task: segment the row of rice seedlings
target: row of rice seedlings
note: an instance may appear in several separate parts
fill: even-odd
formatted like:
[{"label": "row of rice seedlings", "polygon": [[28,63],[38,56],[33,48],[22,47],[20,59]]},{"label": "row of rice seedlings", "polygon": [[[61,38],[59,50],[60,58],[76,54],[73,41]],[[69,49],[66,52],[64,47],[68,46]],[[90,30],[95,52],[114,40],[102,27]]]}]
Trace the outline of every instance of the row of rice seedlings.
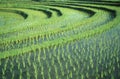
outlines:
[{"label": "row of rice seedlings", "polygon": [[3,66],[2,70],[3,68],[2,73],[4,76],[6,74],[6,70],[7,66],[9,60],[7,59],[4,64],[4,68]]},{"label": "row of rice seedlings", "polygon": [[[62,54],[59,56],[61,61],[60,60],[61,64],[60,63],[61,75],[62,75],[62,77],[64,78],[65,75],[67,71],[66,71],[67,69],[65,70],[65,64],[67,62],[66,56],[65,56],[65,53],[68,53],[65,51],[65,46],[63,45],[60,48],[59,50],[61,50],[61,53],[60,54]],[[62,50],[61,49],[62,49]],[[62,60],[61,59],[62,59]]]},{"label": "row of rice seedlings", "polygon": [[[107,59],[109,57],[109,59],[106,60],[109,60],[108,65],[106,66],[106,69],[107,67],[110,67],[110,69],[109,69],[109,74],[111,74],[111,71],[114,71],[115,70],[115,67],[111,65],[115,65],[115,59],[113,59],[115,57],[116,59],[117,55],[114,54],[119,52],[116,52],[116,49],[111,49],[111,50],[115,50],[115,52],[114,51],[111,51],[111,54],[110,55],[108,54],[106,56]],[[115,44],[116,43],[116,41],[113,41],[113,44]],[[110,58],[112,61],[110,61]],[[108,41],[111,42],[111,41]],[[110,43],[111,44],[111,43]],[[110,48],[109,48],[110,49]],[[119,48],[118,48],[119,49]],[[108,51],[109,52],[109,51]]]},{"label": "row of rice seedlings", "polygon": [[[28,19],[27,17],[27,22],[29,22],[33,17],[30,16],[37,16],[36,15],[30,13],[35,13],[37,11],[34,11],[30,10],[32,11],[25,9],[14,9],[16,10],[23,11],[29,15]],[[42,12],[40,13],[38,11],[37,15],[38,13],[37,17],[38,16],[40,15],[38,14],[44,14]],[[20,32],[20,29],[23,29],[28,27],[23,27],[24,25],[19,29]],[[15,29],[16,31],[18,29],[18,25]],[[25,22],[22,23],[25,24]],[[45,15],[41,15],[43,16]],[[6,30],[5,32],[7,32]],[[19,8],[19,7],[18,6],[18,8]],[[31,23],[30,22],[30,24],[31,24]]]},{"label": "row of rice seedlings", "polygon": [[[101,77],[103,77],[103,74],[101,74]],[[101,57],[103,56],[101,55],[100,55]],[[101,60],[101,59],[100,58],[100,60]],[[111,67],[111,64],[110,65]],[[111,69],[111,68],[110,67],[110,69]],[[110,71],[111,73],[111,70]]]},{"label": "row of rice seedlings", "polygon": [[[62,62],[60,60],[60,55],[57,55],[57,61],[59,66],[57,67],[60,67],[59,70],[60,72],[58,73],[60,74],[61,71],[62,76],[64,76],[64,71]],[[61,53],[63,52],[59,52],[57,53]]]},{"label": "row of rice seedlings", "polygon": [[98,70],[97,71],[98,73]]},{"label": "row of rice seedlings", "polygon": [[[16,48],[25,47],[29,45],[38,43],[39,39],[41,41],[45,38],[41,37],[40,39],[40,36],[38,40],[38,36],[30,38],[27,39],[27,38],[23,40],[17,40],[12,43],[8,45],[7,43],[6,45],[4,44],[5,51],[6,50],[10,50],[8,49]],[[13,45],[13,43],[14,43],[14,44]]]},{"label": "row of rice seedlings", "polygon": [[[5,75],[7,75],[8,74],[10,78],[12,77],[10,75],[11,75],[11,73],[8,74],[8,72],[10,72],[13,71],[10,69],[9,65],[11,65],[11,63],[9,62],[9,58],[7,59],[4,62],[2,62],[2,64],[1,64],[1,71],[0,72],[1,72],[1,75],[0,75],[1,77],[0,78],[3,78],[4,77],[4,78],[8,78]],[[1,61],[2,61],[2,60]]]},{"label": "row of rice seedlings", "polygon": [[[101,56],[102,58],[102,55]],[[110,63],[110,65],[111,65],[111,64]],[[111,73],[111,70],[110,71]]]},{"label": "row of rice seedlings", "polygon": [[[64,19],[65,19],[65,16],[63,15],[61,18],[56,19],[56,20],[61,19],[62,20],[63,19],[63,16],[64,16]],[[59,8],[57,7],[58,10],[60,9],[62,11],[62,8]],[[48,8],[52,6],[48,6]],[[55,19],[52,19],[52,20],[55,20]],[[53,6],[52,8],[54,8]],[[66,13],[64,12],[64,13]],[[64,9],[63,9],[64,10]],[[61,18],[62,18],[62,19]],[[48,28],[49,28],[49,27]]]},{"label": "row of rice seedlings", "polygon": [[[72,4],[71,3],[71,5],[72,5]],[[73,5],[74,5],[74,4],[73,3]],[[82,4],[82,6],[83,6],[83,5]]]},{"label": "row of rice seedlings", "polygon": [[[65,51],[64,46],[60,46],[58,49],[59,51],[62,47],[62,49],[59,53],[58,51],[59,55],[58,53],[57,57],[58,55],[57,59],[60,66],[61,76],[64,76],[65,74],[65,70],[64,69],[66,66],[66,70],[68,70],[69,72],[68,65],[64,66],[66,65],[64,64],[68,62],[66,61],[65,63],[66,58],[64,55],[66,55],[63,53],[66,53],[61,51]],[[64,59],[60,61],[61,56],[63,58]],[[71,76],[72,78],[72,74],[71,72]],[[67,54],[67,51],[66,52]],[[69,60],[69,59],[68,58],[68,60]],[[64,61],[63,62],[63,60],[64,60]],[[62,63],[63,63],[63,64],[62,65]]]}]

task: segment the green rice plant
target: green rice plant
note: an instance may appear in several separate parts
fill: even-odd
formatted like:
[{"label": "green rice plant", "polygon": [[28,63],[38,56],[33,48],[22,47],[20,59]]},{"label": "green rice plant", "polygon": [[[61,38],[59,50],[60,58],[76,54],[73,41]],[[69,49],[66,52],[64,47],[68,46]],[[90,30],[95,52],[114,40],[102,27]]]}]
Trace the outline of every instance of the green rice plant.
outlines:
[{"label": "green rice plant", "polygon": [[52,66],[54,66],[55,62],[54,63],[54,58],[52,58],[51,61]]},{"label": "green rice plant", "polygon": [[5,74],[4,71],[6,71],[8,60],[8,58],[5,62],[3,70],[3,74]]},{"label": "green rice plant", "polygon": [[98,70],[99,72],[97,65],[96,67],[96,73],[98,73]]},{"label": "green rice plant", "polygon": [[41,56],[40,58],[41,54],[40,50],[39,48],[38,54],[37,58],[38,57],[37,59],[40,64],[40,60]]},{"label": "green rice plant", "polygon": [[18,69],[20,69],[20,63],[18,63]]},{"label": "green rice plant", "polygon": [[97,75],[95,79],[99,79]]},{"label": "green rice plant", "polygon": [[60,69],[63,77],[65,75],[62,63],[60,61]]},{"label": "green rice plant", "polygon": [[112,71],[112,70],[110,68],[108,71],[110,75]]},{"label": "green rice plant", "polygon": [[0,64],[1,66],[1,62],[0,60]]},{"label": "green rice plant", "polygon": [[111,79],[115,79],[113,75],[111,75]]},{"label": "green rice plant", "polygon": [[11,79],[14,79],[14,75],[15,76],[13,72],[12,77]]},{"label": "green rice plant", "polygon": [[44,70],[42,65],[41,67],[41,71],[42,79],[46,79],[44,77]]},{"label": "green rice plant", "polygon": [[89,78],[89,74],[87,73],[86,72],[86,77]]},{"label": "green rice plant", "polygon": [[51,79],[51,76],[49,72],[48,73],[48,79]]},{"label": "green rice plant", "polygon": [[2,74],[5,75],[5,72],[3,68],[2,70]]},{"label": "green rice plant", "polygon": [[34,70],[35,78],[38,79],[38,75],[37,68],[35,63],[33,63]]},{"label": "green rice plant", "polygon": [[84,75],[82,73],[81,75],[81,79],[84,79]]},{"label": "green rice plant", "polygon": [[20,69],[19,79],[22,79],[22,70]]},{"label": "green rice plant", "polygon": [[67,79],[69,79],[69,76],[67,74]]},{"label": "green rice plant", "polygon": [[52,54],[49,54],[49,59],[53,58],[52,57]]},{"label": "green rice plant", "polygon": [[6,77],[4,76],[2,76],[2,79],[6,79]]},{"label": "green rice plant", "polygon": [[68,69],[68,63],[66,61],[65,66],[65,68]]},{"label": "green rice plant", "polygon": [[27,75],[27,79],[30,79],[30,75],[28,71],[26,74]]},{"label": "green rice plant", "polygon": [[12,62],[10,63],[11,65],[10,72],[12,73],[14,66]]},{"label": "green rice plant", "polygon": [[120,68],[120,64],[119,63],[117,64],[118,68]]},{"label": "green rice plant", "polygon": [[43,49],[44,57],[43,55],[43,60],[46,60],[46,53],[45,49]]},{"label": "green rice plant", "polygon": [[23,57],[22,60],[23,61],[22,64],[25,69],[25,65],[26,67]]},{"label": "green rice plant", "polygon": [[104,75],[107,76],[107,72],[105,71],[104,70]]},{"label": "green rice plant", "polygon": [[76,67],[73,67],[73,70],[76,71]]},{"label": "green rice plant", "polygon": [[27,59],[27,60],[29,67],[31,65],[30,58],[30,52]]},{"label": "green rice plant", "polygon": [[48,70],[49,74],[51,72],[51,68],[49,68]]},{"label": "green rice plant", "polygon": [[55,72],[56,79],[59,79],[58,73],[58,69],[57,69],[56,65],[54,66]]},{"label": "green rice plant", "polygon": [[71,71],[70,74],[70,78],[73,78],[72,73]]},{"label": "green rice plant", "polygon": [[103,78],[104,74],[102,70],[101,74],[101,78]]}]

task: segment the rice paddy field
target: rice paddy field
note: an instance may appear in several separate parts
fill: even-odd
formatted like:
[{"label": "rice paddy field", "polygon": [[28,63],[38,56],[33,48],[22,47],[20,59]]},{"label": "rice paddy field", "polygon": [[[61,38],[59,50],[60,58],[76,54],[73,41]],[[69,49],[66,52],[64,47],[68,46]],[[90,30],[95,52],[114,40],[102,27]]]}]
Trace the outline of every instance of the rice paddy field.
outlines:
[{"label": "rice paddy field", "polygon": [[111,2],[113,1],[100,1],[96,2],[90,1],[56,1],[58,2],[52,1],[43,2],[27,1],[0,1],[0,79],[120,79],[120,1]]}]

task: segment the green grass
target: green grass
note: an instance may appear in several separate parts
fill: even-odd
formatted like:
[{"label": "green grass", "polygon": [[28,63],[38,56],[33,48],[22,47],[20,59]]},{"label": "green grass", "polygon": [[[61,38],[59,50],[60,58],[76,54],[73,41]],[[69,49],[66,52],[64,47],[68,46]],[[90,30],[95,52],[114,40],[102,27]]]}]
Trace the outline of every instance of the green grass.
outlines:
[{"label": "green grass", "polygon": [[120,8],[116,2],[96,2],[88,1],[90,2],[82,1],[72,1],[60,2],[62,1],[56,2],[52,1],[46,2],[35,2],[31,1],[25,2],[26,1],[20,2],[5,2],[0,2],[0,79],[120,79],[120,72],[117,70],[120,70],[120,35],[120,22],[119,24],[120,18]]}]

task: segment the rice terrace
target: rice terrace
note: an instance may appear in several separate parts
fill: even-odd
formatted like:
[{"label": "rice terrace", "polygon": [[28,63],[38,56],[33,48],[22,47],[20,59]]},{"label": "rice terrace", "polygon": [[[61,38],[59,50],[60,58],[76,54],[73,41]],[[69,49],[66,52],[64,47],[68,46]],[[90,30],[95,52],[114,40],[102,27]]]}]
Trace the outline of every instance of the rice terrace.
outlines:
[{"label": "rice terrace", "polygon": [[37,0],[0,0],[0,79],[120,79],[120,1],[115,1],[96,0],[79,1],[61,0],[56,1],[50,0],[43,1]]}]

